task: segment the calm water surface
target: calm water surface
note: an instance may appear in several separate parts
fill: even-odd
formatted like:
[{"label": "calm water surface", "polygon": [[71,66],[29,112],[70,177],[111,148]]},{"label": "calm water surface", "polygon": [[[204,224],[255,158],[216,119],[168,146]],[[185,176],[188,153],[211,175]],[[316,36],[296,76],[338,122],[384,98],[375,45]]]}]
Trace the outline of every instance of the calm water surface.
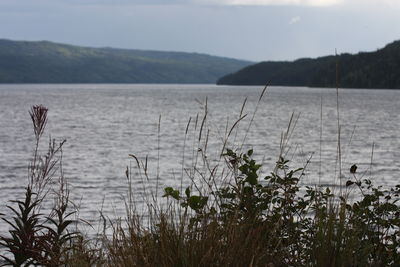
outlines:
[{"label": "calm water surface", "polygon": [[[43,104],[49,108],[49,121],[45,137],[68,140],[64,148],[64,172],[69,181],[73,200],[80,205],[80,216],[87,219],[97,218],[103,202],[103,211],[110,216],[123,210],[122,197],[126,192],[125,166],[134,165],[127,154],[135,154],[141,161],[148,157],[149,177],[155,177],[159,167],[160,184],[177,185],[182,174],[185,129],[190,118],[191,122],[188,132],[185,151],[188,155],[183,167],[191,164],[190,156],[195,149],[199,122],[196,131],[194,124],[197,115],[202,118],[206,97],[208,112],[205,129],[209,129],[209,160],[217,158],[227,123],[230,127],[239,116],[243,101],[248,98],[244,112],[249,115],[239,123],[238,134],[232,134],[230,145],[241,144],[263,87],[237,87],[206,85],[0,85],[0,212],[6,211],[6,201],[20,197],[26,181],[28,164],[33,148],[33,133],[28,112],[32,105]],[[301,167],[311,157],[308,175],[302,181],[307,184],[334,184],[337,176],[337,147],[338,139],[336,89],[270,87],[261,102],[245,142],[245,146],[254,148],[256,158],[265,163],[263,170],[267,173],[271,171],[278,156],[282,131],[286,130],[292,112],[299,117],[290,142],[290,149],[287,155],[293,167]],[[400,167],[400,91],[390,90],[339,90],[340,123],[343,176],[348,177],[351,164],[357,164],[359,173],[363,173],[379,184],[390,186],[399,183]],[[134,185],[141,188],[141,181],[138,177]],[[160,114],[161,118],[160,133],[158,129]],[[371,163],[373,143],[374,149]]]}]

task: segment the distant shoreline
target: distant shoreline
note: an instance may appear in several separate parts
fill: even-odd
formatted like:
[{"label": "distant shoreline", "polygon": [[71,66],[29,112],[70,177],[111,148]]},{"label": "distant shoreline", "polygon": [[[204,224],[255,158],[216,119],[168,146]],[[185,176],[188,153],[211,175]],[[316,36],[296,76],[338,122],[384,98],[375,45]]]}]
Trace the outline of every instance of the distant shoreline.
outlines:
[{"label": "distant shoreline", "polygon": [[[168,85],[187,86],[199,86],[203,85],[207,86],[226,87],[260,87],[266,85],[232,85],[209,83],[122,83],[124,82],[118,83],[96,83],[92,82],[84,83],[77,83],[73,82],[69,83],[50,83],[38,82],[36,83],[0,83],[0,87],[2,86],[13,85],[11,86],[20,85],[26,86],[33,85],[33,86],[40,85],[131,85],[140,86],[138,85],[149,86],[153,85],[156,86]],[[267,87],[272,88],[282,87],[289,88],[299,88],[320,89],[329,89],[336,90],[336,87],[324,87],[302,86],[278,85],[270,85]],[[338,90],[388,90],[395,91],[400,89],[400,88],[369,88],[339,87]]]},{"label": "distant shoreline", "polygon": [[293,61],[267,61],[248,66],[236,72],[224,76],[217,81],[217,84],[232,85],[264,85],[270,83],[288,86],[327,87],[336,88],[337,84],[342,88],[353,88],[378,89],[382,88],[389,89],[400,89],[400,41],[396,41],[387,45],[383,48],[373,52],[364,52],[356,54],[346,54],[334,55],[316,58],[304,58]]}]

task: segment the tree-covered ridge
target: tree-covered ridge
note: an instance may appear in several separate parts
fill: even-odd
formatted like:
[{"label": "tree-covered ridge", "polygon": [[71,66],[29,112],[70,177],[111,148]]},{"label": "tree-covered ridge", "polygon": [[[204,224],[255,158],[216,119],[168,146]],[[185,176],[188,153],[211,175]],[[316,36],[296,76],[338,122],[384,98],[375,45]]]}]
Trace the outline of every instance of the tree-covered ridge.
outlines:
[{"label": "tree-covered ridge", "polygon": [[297,60],[290,62],[286,61],[276,62],[263,62],[243,68],[237,72],[227,75],[218,80],[217,84],[242,85],[263,85],[268,83],[272,85],[293,86],[326,87],[336,87],[336,63],[338,67],[339,86],[346,88],[377,88],[400,89],[400,41],[396,41],[374,52],[363,52],[356,54],[341,54],[337,56],[327,56],[314,59],[306,58]]},{"label": "tree-covered ridge", "polygon": [[60,44],[44,41],[37,42],[0,40],[0,83],[215,83],[218,78],[224,75],[238,70],[251,63],[246,61],[194,53],[169,52],[124,49],[106,48],[94,48]]}]

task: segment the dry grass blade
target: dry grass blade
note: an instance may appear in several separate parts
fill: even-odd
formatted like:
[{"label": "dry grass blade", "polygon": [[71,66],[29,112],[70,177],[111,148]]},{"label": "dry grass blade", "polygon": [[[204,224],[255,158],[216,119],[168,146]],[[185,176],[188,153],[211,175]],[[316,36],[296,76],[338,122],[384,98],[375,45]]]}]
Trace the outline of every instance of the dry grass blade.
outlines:
[{"label": "dry grass blade", "polygon": [[202,141],[201,140],[204,125],[207,119],[208,111],[208,100],[206,97],[205,105],[205,109],[203,118],[201,124],[199,132],[198,142]]},{"label": "dry grass blade", "polygon": [[244,145],[247,139],[247,137],[253,122],[256,114],[257,114],[258,110],[258,108],[269,85],[268,83],[263,89],[258,100],[254,111],[251,118],[248,126],[245,132],[245,134],[239,150],[240,151],[242,151]]},{"label": "dry grass blade", "polygon": [[32,107],[30,112],[29,112],[33,125],[33,127],[36,139],[39,139],[43,133],[46,125],[47,123],[47,115],[48,109],[45,107],[41,105],[37,105]]}]

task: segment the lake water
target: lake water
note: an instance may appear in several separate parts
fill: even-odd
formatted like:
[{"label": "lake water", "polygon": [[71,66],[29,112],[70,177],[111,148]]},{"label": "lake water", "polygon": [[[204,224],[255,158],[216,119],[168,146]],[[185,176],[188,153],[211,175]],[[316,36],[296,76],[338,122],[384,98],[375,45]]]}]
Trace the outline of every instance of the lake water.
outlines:
[{"label": "lake water", "polygon": [[[205,85],[39,85],[0,85],[0,212],[5,212],[7,200],[21,197],[27,178],[27,168],[33,149],[33,132],[28,111],[32,105],[42,104],[49,108],[49,122],[44,136],[67,141],[64,147],[64,173],[70,184],[71,196],[75,203],[80,205],[80,217],[90,220],[98,217],[103,202],[103,212],[111,217],[123,210],[122,197],[126,194],[127,186],[125,171],[127,166],[135,167],[135,161],[127,155],[132,153],[143,162],[147,156],[150,181],[154,181],[158,171],[160,187],[164,185],[178,185],[183,175],[185,184],[190,183],[184,169],[193,162],[193,156],[198,150],[197,139],[207,100],[207,120],[204,126],[202,140],[208,135],[208,158],[212,161],[217,161],[228,124],[228,130],[239,117],[243,102],[247,98],[244,114],[249,115],[239,122],[236,130],[230,136],[228,147],[237,148],[243,143],[245,148],[254,148],[255,158],[264,163],[263,172],[268,173],[272,171],[280,150],[281,135],[286,129],[292,113],[299,116],[288,147],[287,157],[293,167],[301,167],[311,158],[307,173],[302,182],[306,184],[337,184],[338,171],[337,156],[338,138],[336,89],[269,87],[261,101],[245,140],[243,140],[261,92],[263,88],[246,86],[240,87]],[[399,183],[400,171],[400,91],[390,90],[361,90],[339,89],[340,135],[343,179],[350,176],[349,169],[352,164],[357,164],[359,176],[364,174],[378,184],[392,186]],[[133,177],[135,187],[142,188],[142,178]],[[190,118],[188,134],[184,134]],[[199,120],[195,129],[196,115]],[[160,115],[161,123],[158,131]]]}]

